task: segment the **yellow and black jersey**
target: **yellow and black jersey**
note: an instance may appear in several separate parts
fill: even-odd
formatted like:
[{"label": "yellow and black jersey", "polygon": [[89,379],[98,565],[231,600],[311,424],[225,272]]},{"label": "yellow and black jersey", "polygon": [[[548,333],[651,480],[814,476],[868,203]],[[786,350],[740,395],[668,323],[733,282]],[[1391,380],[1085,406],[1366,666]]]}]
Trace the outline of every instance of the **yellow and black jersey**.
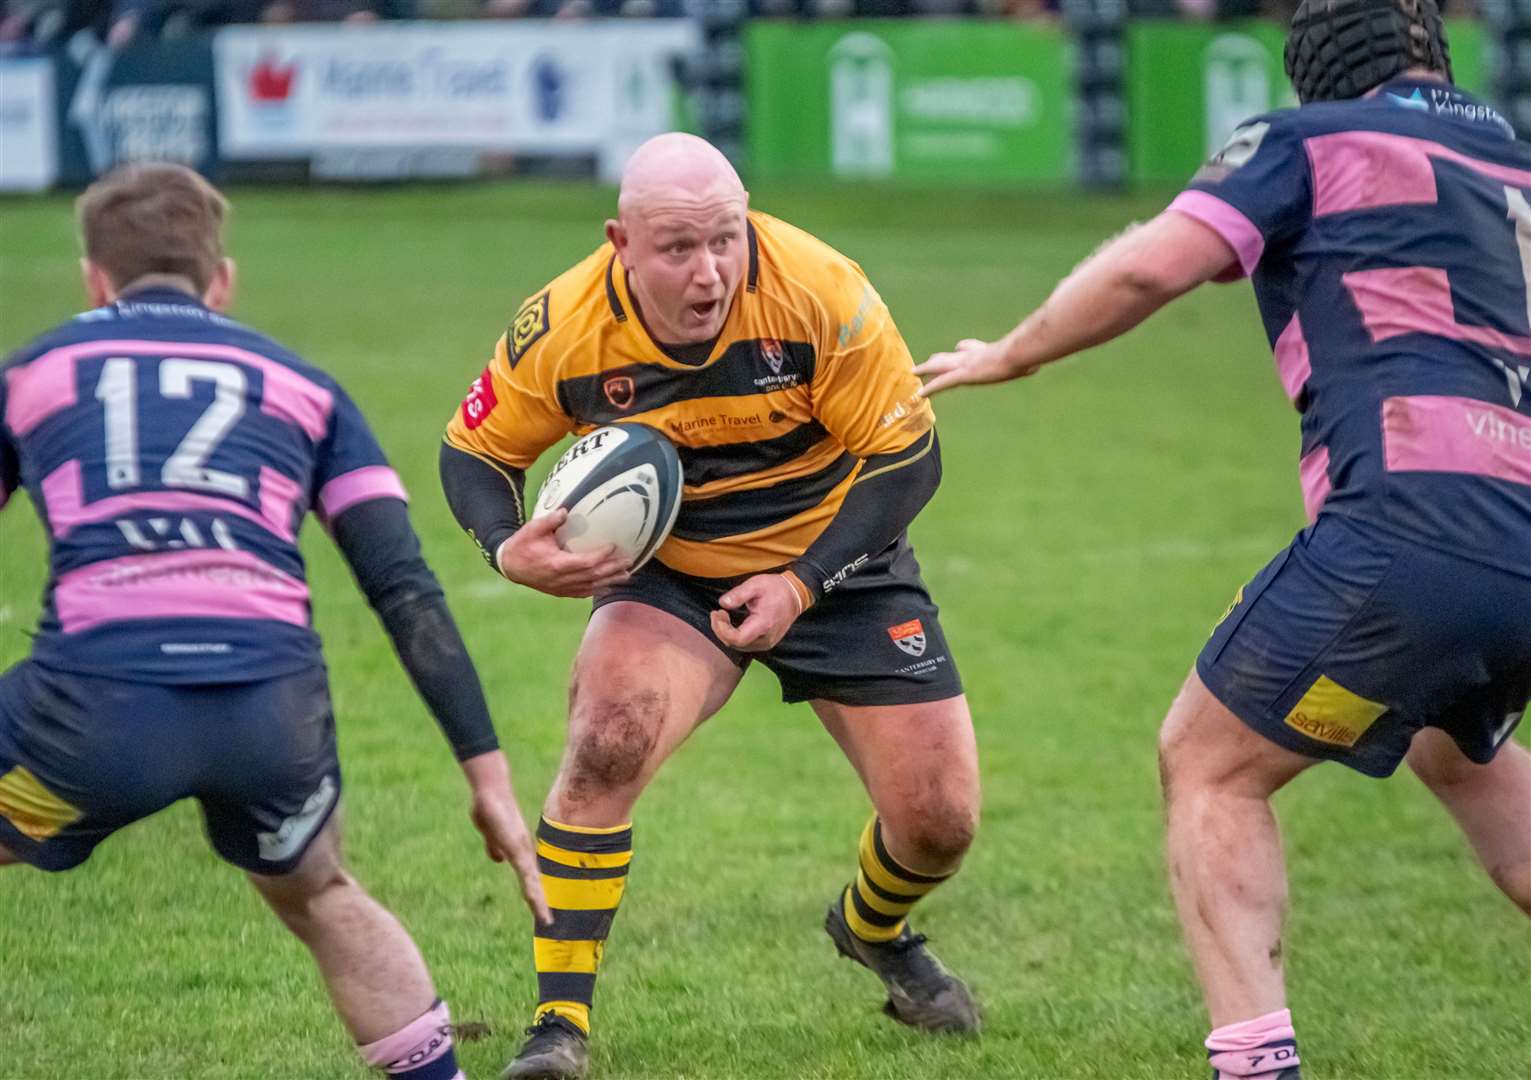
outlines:
[{"label": "yellow and black jersey", "polygon": [[525,301],[445,434],[451,447],[523,470],[560,439],[610,422],[639,421],[661,429],[676,445],[685,471],[684,498],[675,529],[656,557],[680,573],[717,579],[778,567],[800,556],[831,521],[858,475],[864,458],[905,450],[933,426],[930,403],[918,397],[913,361],[885,305],[857,264],[805,232],[766,214],[749,213],[747,273],[711,353],[694,365],[675,358],[650,337],[628,291],[625,269],[609,243]]}]

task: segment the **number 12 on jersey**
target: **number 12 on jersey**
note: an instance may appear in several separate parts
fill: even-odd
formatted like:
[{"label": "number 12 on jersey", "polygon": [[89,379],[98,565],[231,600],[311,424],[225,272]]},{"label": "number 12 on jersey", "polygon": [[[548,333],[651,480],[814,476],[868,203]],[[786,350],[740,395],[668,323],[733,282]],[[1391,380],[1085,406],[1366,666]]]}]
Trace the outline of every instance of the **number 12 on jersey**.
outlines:
[{"label": "number 12 on jersey", "polygon": [[[226,362],[168,357],[158,362],[158,393],[162,398],[190,400],[196,383],[212,383],[215,395],[162,466],[159,479],[167,487],[210,492],[241,499],[248,497],[250,481],[234,473],[210,468],[206,462],[245,412],[247,379],[244,369]],[[104,362],[94,395],[104,406],[108,487],[116,490],[141,485],[143,460],[139,449],[140,405],[138,390],[139,361],[126,357],[111,357]]]}]

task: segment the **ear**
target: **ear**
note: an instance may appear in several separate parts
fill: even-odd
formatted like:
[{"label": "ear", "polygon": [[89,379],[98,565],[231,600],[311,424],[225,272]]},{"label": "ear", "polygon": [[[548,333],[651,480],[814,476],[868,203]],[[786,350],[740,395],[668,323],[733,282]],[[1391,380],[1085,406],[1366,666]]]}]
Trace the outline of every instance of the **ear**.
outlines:
[{"label": "ear", "polygon": [[618,255],[626,262],[625,255],[629,245],[630,236],[617,219],[610,219],[605,222],[604,229],[606,238],[614,247]]},{"label": "ear", "polygon": [[225,257],[220,262],[203,296],[203,302],[209,308],[218,312],[225,312],[232,306],[237,276],[235,261],[231,258]]},{"label": "ear", "polygon": [[90,307],[101,307],[111,303],[117,298],[117,290],[111,279],[104,269],[88,258],[81,258],[80,263],[81,277]]}]

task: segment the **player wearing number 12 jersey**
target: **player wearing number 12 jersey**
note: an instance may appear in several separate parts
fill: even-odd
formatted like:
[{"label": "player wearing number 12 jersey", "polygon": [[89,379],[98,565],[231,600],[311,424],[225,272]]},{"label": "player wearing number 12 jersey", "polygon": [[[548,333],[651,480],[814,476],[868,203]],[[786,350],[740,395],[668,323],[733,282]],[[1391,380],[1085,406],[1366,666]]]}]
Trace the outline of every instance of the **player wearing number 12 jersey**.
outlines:
[{"label": "player wearing number 12 jersey", "polygon": [[[55,872],[75,868],[110,834],[185,797],[200,801],[209,839],[220,856],[242,869],[283,922],[311,949],[338,1011],[368,1063],[407,1080],[460,1080],[448,1014],[408,933],[349,877],[340,862],[337,808],[341,786],[332,710],[296,534],[310,508],[323,519],[461,764],[473,792],[473,817],[492,857],[515,864],[530,907],[547,919],[529,834],[519,814],[478,678],[408,519],[403,488],[358,409],[334,380],[269,339],[220,314],[232,296],[233,262],[222,255],[223,197],[181,165],[126,166],[92,185],[80,199],[84,282],[94,308],[15,353],[0,369],[0,506],[21,486],[27,490],[49,536],[51,573],[31,656],[0,676],[0,866],[24,863]],[[288,1074],[278,1039],[271,1071]]]},{"label": "player wearing number 12 jersey", "polygon": [[1370,776],[1388,776],[1404,758],[1454,814],[1502,890],[1531,914],[1531,754],[1508,740],[1531,696],[1531,153],[1496,111],[1452,86],[1445,36],[1433,0],[1304,0],[1287,41],[1287,68],[1304,107],[1260,116],[1240,127],[1161,217],[1114,242],[1062,284],[1040,311],[999,343],[968,342],[923,364],[927,394],[958,383],[1004,381],[1125,331],[1170,299],[1207,280],[1250,276],[1283,386],[1302,418],[1301,479],[1310,525],[1245,588],[1205,646],[1161,736],[1172,884],[1215,1028],[1206,1045],[1218,1075],[1295,1078],[1299,1060],[1283,985],[1280,936],[1286,884],[1269,795],[1319,759],[1338,760]]}]

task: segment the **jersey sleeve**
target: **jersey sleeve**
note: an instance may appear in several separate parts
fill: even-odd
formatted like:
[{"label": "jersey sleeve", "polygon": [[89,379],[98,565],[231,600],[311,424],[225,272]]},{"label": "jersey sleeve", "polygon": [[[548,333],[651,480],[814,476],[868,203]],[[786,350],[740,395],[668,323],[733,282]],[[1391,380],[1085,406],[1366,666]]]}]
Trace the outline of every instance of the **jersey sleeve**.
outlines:
[{"label": "jersey sleeve", "polygon": [[570,432],[575,425],[558,404],[551,361],[540,341],[512,338],[523,321],[520,315],[516,323],[497,342],[492,359],[472,385],[446,430],[445,441],[459,450],[523,470],[529,467],[543,452]]},{"label": "jersey sleeve", "polygon": [[326,435],[317,448],[313,504],[322,520],[332,521],[350,507],[373,499],[392,498],[408,502],[408,496],[398,475],[390,466],[382,449],[361,411],[338,385],[334,390],[334,402]]},{"label": "jersey sleeve", "polygon": [[921,381],[913,374],[914,361],[882,299],[856,265],[850,262],[830,267],[826,286],[819,294],[824,310],[820,353],[812,382],[815,418],[853,454],[862,458],[899,451],[907,447],[934,425],[930,402],[917,396]]},{"label": "jersey sleeve", "polygon": [[1216,231],[1238,255],[1238,268],[1226,280],[1252,275],[1266,249],[1290,241],[1303,231],[1311,217],[1311,183],[1307,157],[1294,112],[1277,112],[1250,121],[1235,130],[1224,147],[1204,164],[1169,208],[1196,219]]}]

